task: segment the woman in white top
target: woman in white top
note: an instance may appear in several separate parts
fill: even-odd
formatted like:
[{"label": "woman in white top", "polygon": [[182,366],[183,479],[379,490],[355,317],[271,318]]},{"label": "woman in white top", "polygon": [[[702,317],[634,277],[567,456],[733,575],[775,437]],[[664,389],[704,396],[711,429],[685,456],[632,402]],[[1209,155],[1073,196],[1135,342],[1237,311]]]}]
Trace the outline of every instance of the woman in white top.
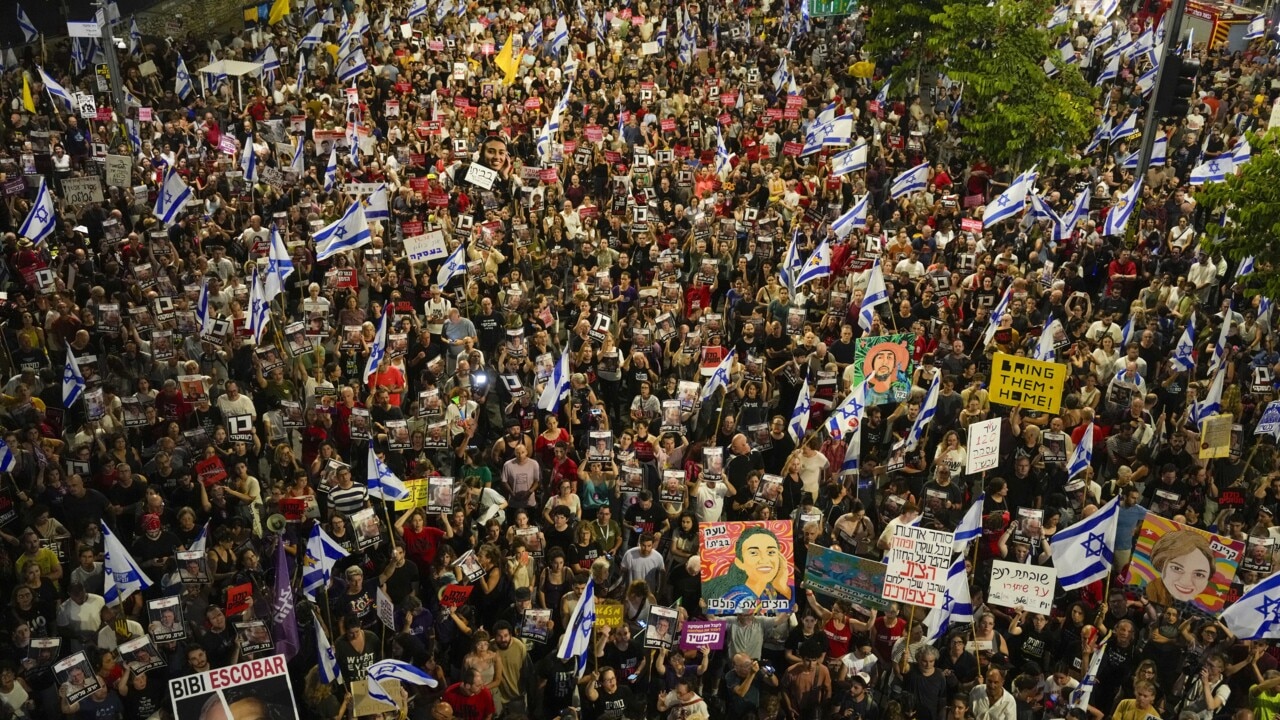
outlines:
[{"label": "woman in white top", "polygon": [[0,702],[14,713],[15,720],[27,720],[30,716],[28,712],[34,706],[30,694],[30,690],[25,680],[18,678],[12,668],[7,667],[0,670]]},{"label": "woman in white top", "polygon": [[1115,340],[1109,333],[1102,336],[1100,344],[1092,353],[1096,363],[1097,376],[1100,382],[1110,381],[1112,375],[1108,372],[1115,362],[1120,356],[1115,347]]}]

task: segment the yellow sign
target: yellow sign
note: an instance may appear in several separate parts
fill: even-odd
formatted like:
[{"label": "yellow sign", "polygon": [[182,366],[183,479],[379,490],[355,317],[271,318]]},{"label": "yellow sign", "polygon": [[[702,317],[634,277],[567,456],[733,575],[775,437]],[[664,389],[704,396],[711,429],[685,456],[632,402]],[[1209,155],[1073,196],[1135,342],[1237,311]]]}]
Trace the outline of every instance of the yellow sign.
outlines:
[{"label": "yellow sign", "polygon": [[621,602],[614,600],[596,600],[596,616],[595,627],[600,628],[612,628],[621,627],[623,623],[623,607]]},{"label": "yellow sign", "polygon": [[1203,421],[1200,434],[1201,443],[1198,456],[1201,459],[1224,458],[1230,456],[1232,428],[1235,418],[1229,413],[1212,415]]},{"label": "yellow sign", "polygon": [[989,393],[990,402],[1053,414],[1059,412],[1068,368],[1062,364],[1037,360],[997,352],[994,356]]},{"label": "yellow sign", "polygon": [[395,509],[399,511],[426,506],[428,497],[428,481],[425,479],[412,479],[405,481],[405,486],[410,492],[409,497],[403,500],[399,500],[395,501]]},{"label": "yellow sign", "polygon": [[848,71],[853,77],[861,79],[868,79],[874,76],[875,64],[866,60],[861,60],[850,65]]}]

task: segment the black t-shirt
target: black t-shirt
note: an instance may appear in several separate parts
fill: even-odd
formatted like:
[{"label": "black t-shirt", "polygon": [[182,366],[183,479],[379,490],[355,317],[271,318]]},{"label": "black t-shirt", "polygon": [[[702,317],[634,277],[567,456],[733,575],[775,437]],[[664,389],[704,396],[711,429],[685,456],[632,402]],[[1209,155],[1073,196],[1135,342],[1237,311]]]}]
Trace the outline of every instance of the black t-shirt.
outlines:
[{"label": "black t-shirt", "polygon": [[396,569],[386,581],[387,596],[397,605],[407,597],[413,589],[413,585],[419,581],[420,574],[417,565],[412,562],[407,562],[401,567]]},{"label": "black t-shirt", "polygon": [[665,513],[655,500],[648,510],[642,509],[642,504],[638,502],[627,509],[624,519],[627,524],[636,528],[635,538],[637,543],[639,535],[646,532],[652,533],[657,531]]},{"label": "black t-shirt", "polygon": [[587,704],[585,715],[585,720],[621,720],[634,714],[636,704],[631,689],[620,684],[613,694],[606,694],[602,688],[598,691],[599,695],[596,701]]},{"label": "black t-shirt", "polygon": [[549,655],[536,664],[536,673],[539,680],[546,683],[542,693],[543,709],[542,717],[550,717],[572,704],[573,694],[577,679],[575,662],[561,660],[553,655]]}]

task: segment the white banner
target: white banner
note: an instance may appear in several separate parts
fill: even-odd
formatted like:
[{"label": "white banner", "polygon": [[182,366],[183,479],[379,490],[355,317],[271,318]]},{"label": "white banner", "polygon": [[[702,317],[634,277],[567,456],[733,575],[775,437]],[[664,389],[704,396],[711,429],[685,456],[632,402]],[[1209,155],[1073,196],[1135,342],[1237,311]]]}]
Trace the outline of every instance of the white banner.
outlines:
[{"label": "white banner", "polygon": [[1001,432],[1001,418],[994,418],[971,424],[969,428],[969,435],[967,449],[966,474],[977,474],[997,467],[999,460],[999,456]]},{"label": "white banner", "polygon": [[436,229],[420,235],[405,238],[404,243],[406,256],[411,264],[421,263],[436,259],[444,258],[448,255],[448,251],[442,230]]},{"label": "white banner", "polygon": [[882,595],[886,601],[901,602],[928,608],[939,608],[944,604],[947,575],[950,567],[954,544],[954,533],[901,524],[896,524],[891,541]]},{"label": "white banner", "polygon": [[994,559],[987,600],[993,604],[1008,608],[1025,608],[1027,612],[1048,616],[1051,612],[1057,573],[1054,568]]}]

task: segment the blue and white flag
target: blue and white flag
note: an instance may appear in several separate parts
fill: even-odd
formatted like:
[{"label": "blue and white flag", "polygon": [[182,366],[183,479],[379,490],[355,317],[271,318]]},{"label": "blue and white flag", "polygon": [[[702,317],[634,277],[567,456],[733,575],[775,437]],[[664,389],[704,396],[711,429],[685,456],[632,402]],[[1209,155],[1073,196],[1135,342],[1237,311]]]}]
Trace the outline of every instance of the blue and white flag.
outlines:
[{"label": "blue and white flag", "polygon": [[34,244],[38,245],[56,229],[57,225],[56,211],[52,196],[45,180],[42,176],[35,201],[25,219],[18,232],[18,236],[27,238]]},{"label": "blue and white flag", "polygon": [[65,107],[69,109],[73,108],[75,104],[72,96],[63,86],[56,81],[41,67],[37,66],[41,84],[43,84],[52,101],[61,100]]},{"label": "blue and white flag", "polygon": [[1141,75],[1136,82],[1136,88],[1142,96],[1148,95],[1154,87],[1157,76],[1158,68],[1153,66]]},{"label": "blue and white flag", "polygon": [[1028,193],[1034,186],[1037,176],[1034,165],[1031,169],[1017,176],[1003,193],[987,206],[983,219],[983,227],[990,227],[1002,221],[1016,216],[1024,210]]},{"label": "blue and white flag", "polygon": [[253,136],[250,135],[246,137],[240,160],[240,167],[243,172],[243,178],[246,183],[255,183],[259,180],[258,163],[253,144]]},{"label": "blue and white flag", "polygon": [[323,624],[317,615],[314,619],[313,624],[316,632],[319,678],[324,684],[342,683],[343,679],[336,654],[323,628]]},{"label": "blue and white flag", "polygon": [[1280,572],[1270,576],[1250,589],[1221,613],[1220,620],[1237,639],[1244,640],[1268,640],[1280,638]]},{"label": "blue and white flag", "polygon": [[10,447],[0,438],[0,472],[10,472],[14,470],[16,466],[16,460]]},{"label": "blue and white flag", "polygon": [[130,42],[130,54],[135,55],[139,54],[142,48],[142,35],[139,29],[136,21],[136,17],[131,17],[129,34]]},{"label": "blue and white flag", "polygon": [[388,189],[384,182],[372,193],[366,199],[365,215],[367,220],[390,220],[389,208]]},{"label": "blue and white flag", "polygon": [[1235,164],[1230,156],[1222,156],[1202,163],[1193,168],[1190,175],[1189,184],[1193,186],[1199,186],[1209,182],[1221,182],[1229,175],[1235,173]]},{"label": "blue and white flag", "polygon": [[861,143],[836,155],[831,158],[832,167],[831,176],[838,177],[867,168],[867,143]]},{"label": "blue and white flag", "polygon": [[544,30],[542,22],[540,21],[535,23],[534,28],[525,39],[525,46],[535,50],[541,47],[544,41]]},{"label": "blue and white flag", "polygon": [[794,276],[804,264],[799,255],[798,244],[799,227],[797,225],[779,268],[779,276],[783,285],[794,292]]},{"label": "blue and white flag", "polygon": [[387,325],[389,313],[384,308],[377,332],[370,348],[363,375],[363,380],[367,384],[372,376],[377,372],[379,367],[386,355],[387,347]]},{"label": "blue and white flag", "polygon": [[537,401],[538,408],[551,413],[557,413],[562,399],[570,391],[570,365],[568,353],[562,353],[559,361],[553,369],[552,373]]},{"label": "blue and white flag", "polygon": [[795,287],[798,289],[811,281],[830,276],[831,272],[832,252],[828,240],[824,239],[806,261],[795,280]]},{"label": "blue and white flag", "polygon": [[294,264],[290,254],[277,228],[273,225],[271,229],[270,245],[268,255],[268,260],[264,282],[265,293],[264,298],[268,304],[273,301],[275,297],[284,291],[287,278],[294,272]]},{"label": "blue and white flag", "polygon": [[426,16],[428,10],[428,6],[426,0],[415,0],[408,9],[406,18],[409,22]]},{"label": "blue and white flag", "polygon": [[1251,158],[1251,146],[1246,137],[1242,135],[1231,151],[1231,159],[1235,167],[1239,167],[1249,162]]},{"label": "blue and white flag", "polygon": [[375,663],[367,669],[366,682],[370,697],[393,706],[397,705],[396,701],[390,696],[382,685],[381,681],[390,679],[417,685],[422,685],[433,688],[438,686],[438,682],[424,671],[406,662],[393,659],[387,659]]},{"label": "blue and white flag", "polygon": [[250,287],[248,317],[248,326],[252,337],[255,344],[261,344],[261,338],[270,320],[269,304],[265,297],[265,290],[262,278],[259,273],[257,266],[255,264],[250,282]]},{"label": "blue and white flag", "polygon": [[809,383],[806,376],[799,394],[788,425],[788,431],[793,441],[799,443],[806,433],[809,422],[812,401]]},{"label": "blue and white flag", "polygon": [[177,221],[178,215],[191,197],[191,191],[180,175],[174,170],[170,168],[166,175],[165,180],[157,197],[153,213],[167,228]]},{"label": "blue and white flag", "polygon": [[1118,9],[1120,0],[1096,0],[1090,12],[1091,15],[1101,15],[1103,19],[1109,18]]},{"label": "blue and white flag", "polygon": [[1223,319],[1212,352],[1207,371],[1211,374],[1217,371],[1221,366],[1224,360],[1232,323],[1231,322],[1231,312],[1229,311],[1223,314]]},{"label": "blue and white flag", "polygon": [[564,48],[568,45],[569,35],[567,24],[564,16],[562,14],[557,20],[550,41],[552,57],[558,57]]},{"label": "blue and white flag", "polygon": [[1012,285],[1005,290],[1000,301],[991,313],[990,320],[988,327],[984,333],[983,342],[984,346],[990,343],[1000,325],[1002,319],[1008,309]]},{"label": "blue and white flag", "polygon": [[878,305],[888,303],[889,299],[880,260],[878,256],[869,272],[868,279],[863,298],[859,311],[858,324],[866,332],[871,332],[875,316],[875,309]]},{"label": "blue and white flag", "polygon": [[1113,128],[1110,133],[1110,142],[1114,143],[1135,133],[1137,129],[1136,125],[1139,111],[1134,110],[1120,125]]},{"label": "blue and white flag", "polygon": [[323,182],[324,192],[328,193],[332,191],[336,183],[337,175],[337,167],[336,144],[331,147],[331,152],[324,171]]},{"label": "blue and white flag", "polygon": [[1068,479],[1073,479],[1091,466],[1093,453],[1094,425],[1092,420],[1086,428],[1079,444],[1075,446],[1067,467]]},{"label": "blue and white flag", "polygon": [[[823,146],[842,146],[850,144],[853,136],[853,114],[847,114],[833,119],[821,127],[821,138]],[[744,94],[740,92],[737,99],[741,102]]]},{"label": "blue and white flag", "polygon": [[736,349],[731,349],[725,356],[703,386],[699,399],[704,403],[708,402],[718,389],[728,389],[730,382],[730,377],[735,360]]},{"label": "blue and white flag", "polygon": [[1126,323],[1122,329],[1122,337],[1120,347],[1122,349],[1127,347],[1132,337],[1134,330],[1134,325],[1135,319],[1133,315],[1130,315]]},{"label": "blue and white flag", "polygon": [[437,273],[437,284],[442,288],[448,285],[452,278],[465,275],[467,270],[466,249],[466,244],[462,243],[447,257]]},{"label": "blue and white flag", "polygon": [[668,21],[664,16],[655,37],[655,40],[660,48],[665,49],[667,38],[668,40]]},{"label": "blue and white flag", "polygon": [[856,429],[860,424],[865,411],[866,399],[866,379],[857,384],[841,404],[832,410],[826,421],[825,426],[829,434],[834,437],[842,437],[845,433]]},{"label": "blue and white flag", "polygon": [[363,207],[359,201],[354,201],[340,219],[316,232],[314,238],[318,261],[324,261],[340,252],[356,249],[370,243],[372,239]]},{"label": "blue and white flag", "polygon": [[782,88],[786,86],[791,76],[789,72],[786,57],[783,57],[771,78],[774,85],[775,93],[781,92]]},{"label": "blue and white flag", "polygon": [[1190,371],[1194,369],[1196,362],[1195,357],[1195,316],[1192,312],[1188,324],[1178,342],[1170,359],[1170,367],[1176,371]]},{"label": "blue and white flag", "polygon": [[103,597],[107,605],[120,605],[134,592],[143,591],[151,587],[152,582],[131,556],[123,544],[104,522],[100,520],[100,525],[104,549],[104,590]]},{"label": "blue and white flag", "polygon": [[923,621],[928,630],[925,640],[932,643],[945,636],[953,623],[958,624],[971,623],[973,619],[973,609],[964,554],[956,556],[949,569],[944,587],[943,602],[941,607],[932,609]]},{"label": "blue and white flag", "polygon": [[1135,209],[1137,200],[1140,194],[1143,181],[1138,177],[1127,191],[1120,195],[1118,204],[1112,207],[1105,219],[1103,226],[1103,235],[1107,236],[1123,234],[1124,230]]},{"label": "blue and white flag", "polygon": [[1097,127],[1094,135],[1090,142],[1085,148],[1083,152],[1086,155],[1092,154],[1096,150],[1105,142],[1109,140],[1111,129],[1110,118],[1104,118]]},{"label": "blue and white flag", "polygon": [[30,43],[35,41],[38,37],[40,33],[19,3],[15,3],[17,23],[19,28],[23,33],[25,38],[25,42]]},{"label": "blue and white flag", "polygon": [[[841,467],[841,474],[852,473],[857,474],[860,470],[861,438],[862,423],[860,422],[849,437],[844,458]],[[863,386],[865,389],[865,380]]]},{"label": "blue and white flag", "polygon": [[304,567],[302,575],[302,587],[304,595],[313,601],[316,601],[316,592],[329,584],[335,563],[348,556],[348,552],[325,532],[320,523],[314,523],[307,542],[304,558]]},{"label": "blue and white flag", "polygon": [[980,493],[975,499],[957,526],[954,533],[954,544],[953,551],[962,554],[966,552],[970,542],[980,537],[982,533],[983,512],[985,501],[985,493]]},{"label": "blue and white flag", "polygon": [[1061,218],[1061,222],[1056,226],[1054,240],[1059,242],[1071,236],[1077,224],[1088,217],[1091,192],[1086,188],[1077,195],[1070,210]]},{"label": "blue and white flag", "polygon": [[870,194],[868,193],[860,197],[851,209],[831,224],[831,229],[838,239],[843,239],[856,229],[865,229],[867,225],[867,217]]},{"label": "blue and white flag", "polygon": [[732,161],[733,155],[729,152],[725,143],[719,127],[717,126],[716,130],[717,138],[717,147],[715,157],[715,170],[717,174],[722,180],[726,178],[732,170]]},{"label": "blue and white flag", "polygon": [[201,288],[198,296],[195,313],[200,329],[201,334],[208,332],[213,324],[214,315],[211,311],[210,307],[208,285],[208,278],[205,277],[201,279]]},{"label": "blue and white flag", "polygon": [[1073,590],[1104,578],[1111,572],[1117,524],[1119,495],[1087,518],[1058,531],[1054,536],[1051,545],[1053,564],[1057,571],[1059,583],[1064,590]]},{"label": "blue and white flag", "polygon": [[1256,264],[1254,256],[1251,255],[1242,260],[1237,270],[1236,275],[1237,278],[1241,278],[1253,273],[1256,268]]},{"label": "blue and white flag", "polygon": [[1048,23],[1046,29],[1051,30],[1059,26],[1067,24],[1070,19],[1070,9],[1069,5],[1061,5],[1056,8]]},{"label": "blue and white flag", "polygon": [[281,64],[277,53],[273,46],[268,45],[261,54],[257,61],[262,63],[262,72],[269,86],[274,80],[277,72],[280,70]]},{"label": "blue and white flag", "polygon": [[1118,55],[1111,58],[1110,62],[1105,66],[1103,70],[1099,75],[1095,83],[1095,87],[1101,87],[1103,83],[1112,80],[1118,76],[1119,65],[1120,59]]},{"label": "blue and white flag", "polygon": [[353,81],[363,73],[368,71],[370,67],[362,48],[357,48],[340,57],[336,72],[340,82],[345,84]]},{"label": "blue and white flag", "polygon": [[205,76],[209,77],[208,88],[210,92],[216,93],[222,85],[228,81],[228,77],[224,69],[224,67],[216,57],[215,54],[211,48],[209,55],[209,66],[217,68],[210,72],[203,73]]},{"label": "blue and white flag", "polygon": [[935,416],[940,388],[941,373],[935,371],[920,408],[919,412],[906,437],[894,445],[895,450],[902,448],[909,452],[915,449],[924,436],[926,428]]},{"label": "blue and white flag", "polygon": [[1060,320],[1050,317],[1042,330],[1033,354],[1035,359],[1052,363],[1056,358],[1055,342],[1059,334],[1065,335],[1065,331]]},{"label": "blue and white flag", "polygon": [[323,41],[324,23],[316,23],[298,43],[298,49],[304,49],[317,46]]},{"label": "blue and white flag", "polygon": [[1070,695],[1070,706],[1078,709],[1087,713],[1092,692],[1097,683],[1103,659],[1106,655],[1106,643],[1102,643],[1094,652],[1085,675]]},{"label": "blue and white flag", "polygon": [[596,608],[595,587],[593,579],[589,578],[587,583],[568,622],[565,633],[562,637],[557,652],[557,657],[562,660],[574,659],[577,664],[577,676],[581,678],[588,663],[588,659],[593,653],[592,633],[596,619]]},{"label": "blue and white flag", "polygon": [[369,496],[381,499],[385,502],[390,501],[401,501],[409,498],[411,493],[400,478],[378,457],[375,448],[374,442],[371,438],[368,442],[367,468],[367,487]]},{"label": "blue and white flag", "polygon": [[81,396],[86,388],[86,382],[79,367],[78,362],[71,347],[67,343],[66,348],[66,357],[62,382],[62,392],[65,407],[70,408]]},{"label": "blue and white flag", "polygon": [[181,100],[186,100],[194,91],[192,80],[184,60],[179,54],[178,57],[174,91]]},{"label": "blue and white flag", "polygon": [[907,170],[895,177],[891,186],[891,198],[896,199],[913,192],[922,190],[927,187],[930,163],[927,161]]},{"label": "blue and white flag", "polygon": [[1251,40],[1260,38],[1264,36],[1266,32],[1266,16],[1261,14],[1248,23],[1244,39]]},{"label": "blue and white flag", "polygon": [[207,552],[208,533],[208,521],[206,521],[188,547],[186,551],[203,553]]},{"label": "blue and white flag", "polygon": [[1220,412],[1225,374],[1225,367],[1221,367],[1214,373],[1205,398],[1196,401],[1193,410],[1193,417],[1195,425],[1198,429],[1202,428],[1205,421]]}]

